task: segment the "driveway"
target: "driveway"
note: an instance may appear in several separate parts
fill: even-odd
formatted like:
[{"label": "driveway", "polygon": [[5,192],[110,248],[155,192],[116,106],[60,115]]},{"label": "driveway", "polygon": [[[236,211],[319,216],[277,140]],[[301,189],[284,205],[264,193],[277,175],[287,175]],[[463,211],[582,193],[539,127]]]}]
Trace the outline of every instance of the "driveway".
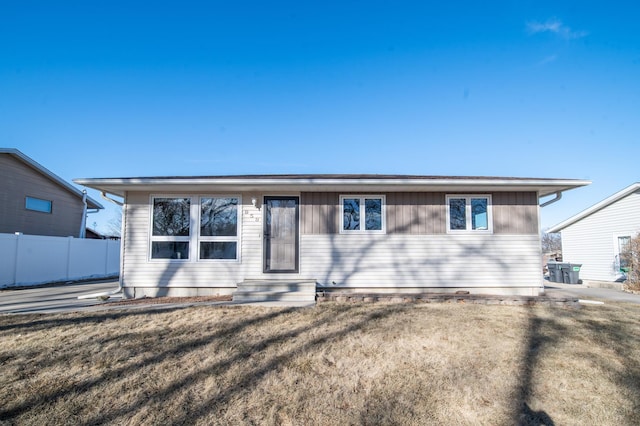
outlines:
[{"label": "driveway", "polygon": [[601,301],[606,303],[607,301],[616,302],[623,302],[640,304],[640,295],[629,293],[619,290],[600,288],[590,288],[583,285],[575,284],[568,284],[549,282],[545,282],[545,295],[552,297],[576,297],[583,300]]},{"label": "driveway", "polygon": [[63,285],[43,286],[14,290],[8,289],[0,291],[0,314],[14,313],[53,313],[85,310],[95,305],[103,304],[101,300],[94,299],[78,300],[78,296],[113,290],[118,288],[118,281],[98,281]]}]

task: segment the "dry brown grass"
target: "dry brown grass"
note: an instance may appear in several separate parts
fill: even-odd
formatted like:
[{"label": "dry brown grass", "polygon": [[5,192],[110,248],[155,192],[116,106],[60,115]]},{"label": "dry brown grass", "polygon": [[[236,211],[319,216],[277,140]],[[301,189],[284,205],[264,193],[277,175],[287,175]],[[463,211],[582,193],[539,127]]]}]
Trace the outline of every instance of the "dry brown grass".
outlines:
[{"label": "dry brown grass", "polygon": [[326,303],[310,309],[275,309],[239,307],[198,307],[166,311],[116,311],[88,314],[0,316],[0,422],[8,424],[321,424],[484,424],[488,425],[539,424],[640,424],[640,306],[615,304],[580,309],[442,304],[423,305],[407,304],[344,305]]}]

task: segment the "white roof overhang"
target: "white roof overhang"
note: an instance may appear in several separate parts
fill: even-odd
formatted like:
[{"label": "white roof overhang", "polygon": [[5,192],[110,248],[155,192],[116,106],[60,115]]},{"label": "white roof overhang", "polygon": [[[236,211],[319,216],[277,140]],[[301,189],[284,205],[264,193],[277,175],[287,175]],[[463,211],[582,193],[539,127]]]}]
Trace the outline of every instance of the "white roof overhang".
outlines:
[{"label": "white roof overhang", "polygon": [[199,193],[216,191],[241,192],[279,191],[286,192],[354,192],[358,191],[375,192],[470,192],[474,193],[504,191],[529,192],[537,192],[539,197],[543,197],[590,184],[590,181],[571,179],[504,178],[490,177],[452,177],[412,176],[342,175],[338,176],[328,175],[290,175],[284,176],[276,175],[266,176],[175,177],[102,178],[74,179],[75,183],[122,197],[129,191]]},{"label": "white roof overhang", "polygon": [[565,228],[602,209],[622,199],[635,192],[640,190],[640,183],[635,183],[596,204],[569,218],[553,226],[546,231],[549,233],[554,233],[559,232]]}]

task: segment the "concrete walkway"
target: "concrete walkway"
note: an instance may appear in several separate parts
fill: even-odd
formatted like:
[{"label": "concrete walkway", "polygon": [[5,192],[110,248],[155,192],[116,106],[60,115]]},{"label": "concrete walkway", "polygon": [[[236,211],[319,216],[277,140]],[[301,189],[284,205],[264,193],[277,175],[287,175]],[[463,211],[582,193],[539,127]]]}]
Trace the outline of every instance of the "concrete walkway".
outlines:
[{"label": "concrete walkway", "polygon": [[96,299],[79,300],[78,296],[114,290],[118,288],[118,281],[98,281],[90,282],[43,286],[17,289],[4,289],[0,291],[0,314],[33,313],[54,313],[86,310],[97,305],[104,305],[104,302]]},{"label": "concrete walkway", "polygon": [[545,295],[552,297],[576,297],[582,300],[586,300],[608,302],[623,302],[640,304],[640,295],[633,294],[618,290],[603,288],[591,288],[581,284],[567,284],[551,282],[545,282]]},{"label": "concrete walkway", "polygon": [[[210,305],[246,305],[280,307],[292,305],[279,302],[265,302],[244,304],[225,301],[217,302],[149,304],[116,305],[96,299],[78,299],[78,296],[114,290],[118,287],[118,281],[100,281],[59,285],[43,286],[29,288],[0,290],[0,314],[13,314],[54,313],[84,311],[98,311],[110,309],[116,310],[135,309],[167,309],[205,304]],[[545,282],[545,296],[550,297],[563,298],[574,297],[582,300],[623,302],[640,304],[640,295],[636,295],[617,290],[601,288],[590,288],[583,285],[579,285]],[[111,297],[109,301],[119,300],[122,296],[116,295]],[[312,303],[299,306],[314,306]]]}]

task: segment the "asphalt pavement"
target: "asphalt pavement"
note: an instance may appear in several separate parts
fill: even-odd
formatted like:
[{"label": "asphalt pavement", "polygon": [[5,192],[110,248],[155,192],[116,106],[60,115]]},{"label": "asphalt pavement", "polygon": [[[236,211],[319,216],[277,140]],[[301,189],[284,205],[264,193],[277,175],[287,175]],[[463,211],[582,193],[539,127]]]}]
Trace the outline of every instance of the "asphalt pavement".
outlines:
[{"label": "asphalt pavement", "polygon": [[603,288],[591,288],[581,284],[567,284],[551,282],[545,282],[545,295],[552,297],[576,297],[581,300],[607,302],[623,302],[640,304],[640,295],[630,293],[619,290]]}]

